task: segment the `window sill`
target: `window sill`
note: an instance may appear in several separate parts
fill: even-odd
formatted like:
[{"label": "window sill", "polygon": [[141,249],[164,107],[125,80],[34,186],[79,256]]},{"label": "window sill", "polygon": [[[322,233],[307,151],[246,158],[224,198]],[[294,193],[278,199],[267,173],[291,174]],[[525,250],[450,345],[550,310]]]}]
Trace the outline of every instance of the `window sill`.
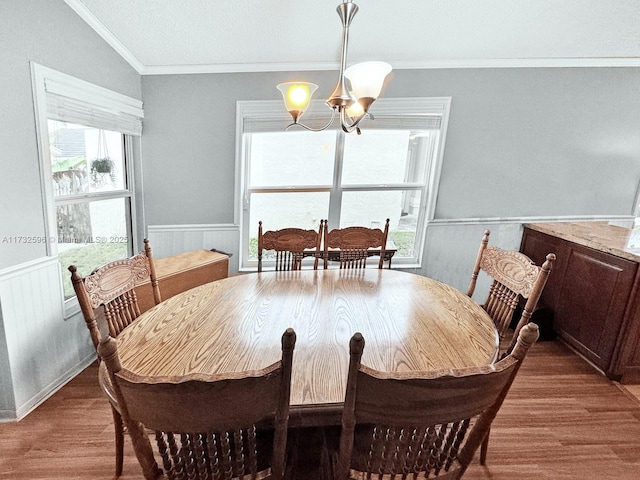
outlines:
[{"label": "window sill", "polygon": [[76,297],[72,297],[64,301],[64,306],[63,304],[64,312],[64,320],[66,321],[71,318],[81,313],[80,307]]}]

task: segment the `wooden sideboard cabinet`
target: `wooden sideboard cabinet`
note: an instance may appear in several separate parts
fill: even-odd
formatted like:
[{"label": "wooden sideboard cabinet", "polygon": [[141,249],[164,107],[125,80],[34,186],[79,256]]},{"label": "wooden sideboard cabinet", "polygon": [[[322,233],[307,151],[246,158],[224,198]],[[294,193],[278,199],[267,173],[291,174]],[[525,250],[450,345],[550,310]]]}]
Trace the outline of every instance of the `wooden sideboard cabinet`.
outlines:
[{"label": "wooden sideboard cabinet", "polygon": [[627,383],[640,383],[640,350],[638,346],[640,335],[640,282],[639,267],[640,257],[625,249],[624,244],[631,230],[609,225],[604,222],[526,224],[520,249],[537,264],[542,264],[547,253],[556,253],[557,259],[539,304],[552,309],[554,317],[554,329],[558,335],[606,374],[609,378]]},{"label": "wooden sideboard cabinet", "polygon": [[[228,256],[220,253],[207,250],[198,250],[169,257],[154,259],[155,267],[162,299],[165,300],[181,292],[209,282],[228,277]],[[136,293],[141,311],[145,311],[154,306],[154,302],[151,289],[147,283],[136,286]]]}]

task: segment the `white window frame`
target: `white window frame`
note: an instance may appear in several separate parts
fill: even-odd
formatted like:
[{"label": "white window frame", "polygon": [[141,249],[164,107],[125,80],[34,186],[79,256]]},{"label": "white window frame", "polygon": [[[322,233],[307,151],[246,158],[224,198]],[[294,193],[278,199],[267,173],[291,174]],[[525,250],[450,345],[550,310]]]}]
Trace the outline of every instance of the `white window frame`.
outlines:
[{"label": "white window frame", "polygon": [[636,220],[636,222],[639,222],[640,216],[640,181],[637,186],[634,198],[634,203],[632,209],[632,216],[634,216]]},{"label": "white window frame", "polygon": [[[58,257],[56,207],[51,176],[52,171],[48,130],[49,111],[52,108],[51,93],[64,102],[66,101],[81,113],[76,121],[73,117],[68,120],[74,123],[83,123],[80,118],[84,109],[87,116],[95,116],[104,128],[125,132],[124,144],[126,189],[112,192],[87,193],[85,197],[97,200],[105,200],[115,198],[125,198],[129,200],[130,214],[129,222],[131,234],[131,247],[138,244],[136,224],[136,203],[134,173],[134,150],[131,136],[141,136],[143,114],[141,101],[93,84],[31,61],[32,83],[36,129],[39,149],[38,153],[43,204],[47,256]],[[76,296],[64,300],[61,282],[61,298],[64,304],[64,317],[68,318],[80,311]],[[60,275],[68,273],[61,270]]]},{"label": "white window frame", "polygon": [[[426,234],[426,226],[434,217],[446,140],[451,101],[451,97],[419,97],[417,98],[383,98],[376,101],[371,110],[372,114],[381,116],[390,115],[397,117],[405,116],[412,119],[421,116],[440,116],[440,134],[430,164],[427,164],[427,177],[421,197],[420,214],[416,228],[418,252],[416,260],[409,263],[394,259],[393,264],[395,268],[416,268],[421,266]],[[248,200],[247,196],[248,169],[246,164],[248,157],[245,125],[255,122],[263,122],[279,126],[283,131],[291,120],[281,101],[238,101],[236,113],[236,148],[234,222],[240,226],[240,270],[254,268],[247,260],[248,254],[248,243],[245,238],[249,228]],[[314,100],[307,112],[324,112],[330,115],[330,111],[322,100]],[[372,190],[372,185],[347,186],[343,191]],[[389,185],[389,189],[403,189],[402,185],[395,187]],[[384,189],[386,188],[377,186],[373,189]],[[363,122],[363,130],[367,128]]]}]

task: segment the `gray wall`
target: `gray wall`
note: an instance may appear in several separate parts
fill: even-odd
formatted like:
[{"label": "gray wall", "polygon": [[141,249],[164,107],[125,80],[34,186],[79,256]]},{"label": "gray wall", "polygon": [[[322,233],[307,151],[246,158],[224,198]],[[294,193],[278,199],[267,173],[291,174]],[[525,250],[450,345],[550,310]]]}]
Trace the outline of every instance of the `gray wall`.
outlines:
[{"label": "gray wall", "polygon": [[47,259],[43,243],[15,243],[7,239],[26,236],[41,237],[45,234],[43,201],[41,192],[39,163],[31,79],[30,60],[132,97],[141,99],[141,83],[139,74],[127,63],[61,0],[0,0],[0,143],[0,304],[0,421],[25,415],[96,357],[81,315],[63,319],[60,270],[55,259]]},{"label": "gray wall", "polygon": [[[470,69],[395,71],[384,95],[388,97],[452,96],[452,106],[436,214],[437,219],[537,216],[631,215],[640,172],[640,70],[636,68],[545,68],[509,69]],[[233,219],[235,136],[235,100],[280,99],[275,84],[293,77],[304,77],[321,85],[316,98],[325,98],[334,86],[336,74],[332,72],[307,72],[303,74],[279,73],[145,76],[142,80],[145,109],[145,132],[143,140],[146,224],[232,223]]]},{"label": "gray wall", "polygon": [[73,11],[61,0],[1,0],[0,5],[0,113],[0,165],[3,173],[0,177],[0,269],[47,255],[43,244],[5,243],[3,237],[26,236],[42,237],[45,233],[32,91],[30,61],[34,61],[43,65],[132,97],[141,98],[140,76]]},{"label": "gray wall", "polygon": [[[282,98],[274,85],[291,77],[292,73],[260,73],[256,74],[217,74],[146,76],[142,77],[143,99],[145,111],[144,132],[142,139],[145,213],[147,225],[234,223],[234,197],[236,100],[265,100]],[[335,81],[335,72],[313,73],[313,78],[322,80],[328,95]]]}]

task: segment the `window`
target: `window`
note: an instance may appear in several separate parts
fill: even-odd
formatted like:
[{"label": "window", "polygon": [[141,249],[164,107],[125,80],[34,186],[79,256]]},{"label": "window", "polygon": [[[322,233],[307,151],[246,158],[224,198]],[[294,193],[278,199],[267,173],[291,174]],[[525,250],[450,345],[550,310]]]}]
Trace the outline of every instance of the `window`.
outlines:
[{"label": "window", "polygon": [[73,297],[74,291],[67,270],[68,265],[76,265],[80,274],[85,276],[97,267],[111,261],[129,256],[132,250],[130,219],[132,193],[128,187],[125,135],[120,132],[109,131],[49,119],[47,123],[48,128],[54,201],[56,220],[57,253],[63,272],[63,288],[65,298]]},{"label": "window", "polygon": [[376,102],[375,120],[363,122],[361,135],[345,133],[338,129],[315,132],[293,129],[285,132],[287,117],[279,118],[283,109],[280,102],[238,102],[239,135],[238,190],[241,194],[239,214],[242,227],[241,244],[242,268],[253,268],[257,260],[257,223],[261,219],[266,230],[290,227],[317,229],[321,219],[328,218],[329,229],[357,225],[382,228],[387,217],[390,221],[390,239],[397,249],[393,262],[396,266],[417,266],[421,260],[426,220],[432,215],[448,116],[449,99],[382,99]]},{"label": "window", "polygon": [[131,255],[133,250],[134,189],[132,176],[133,136],[140,135],[142,114],[140,102],[38,65],[34,64],[34,86],[41,152],[41,175],[47,213],[48,254],[59,257],[65,301],[75,297],[67,267],[73,263],[83,277],[104,263]]}]

